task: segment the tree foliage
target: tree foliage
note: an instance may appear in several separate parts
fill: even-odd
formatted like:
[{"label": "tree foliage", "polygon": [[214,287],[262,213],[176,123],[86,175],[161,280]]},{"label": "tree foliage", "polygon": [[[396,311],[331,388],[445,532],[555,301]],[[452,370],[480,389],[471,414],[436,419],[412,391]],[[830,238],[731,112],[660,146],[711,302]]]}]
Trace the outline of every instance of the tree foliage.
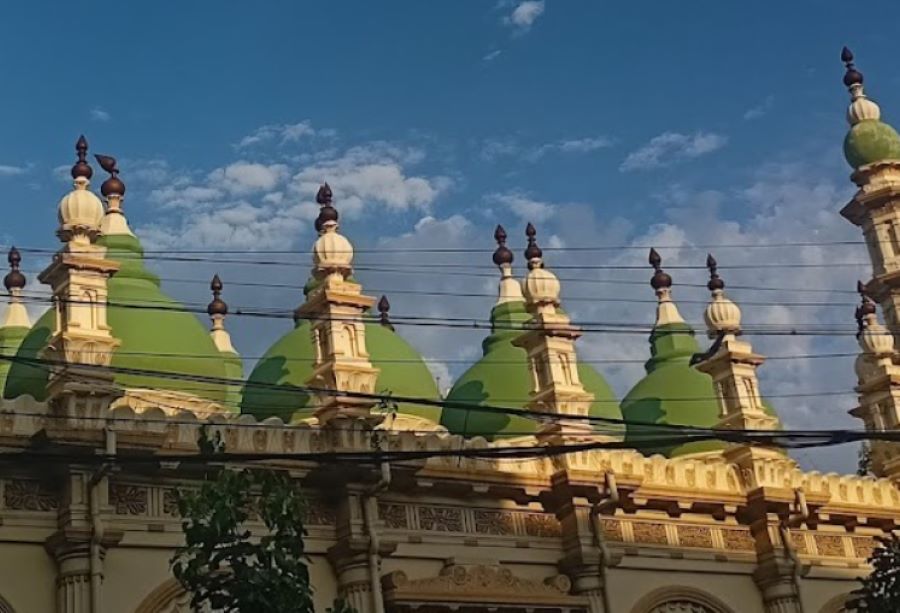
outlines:
[{"label": "tree foliage", "polygon": [[900,611],[900,539],[897,535],[893,534],[888,537],[876,537],[881,546],[876,547],[868,560],[873,569],[870,575],[862,580],[862,587],[855,591],[848,610],[869,613],[895,613]]}]

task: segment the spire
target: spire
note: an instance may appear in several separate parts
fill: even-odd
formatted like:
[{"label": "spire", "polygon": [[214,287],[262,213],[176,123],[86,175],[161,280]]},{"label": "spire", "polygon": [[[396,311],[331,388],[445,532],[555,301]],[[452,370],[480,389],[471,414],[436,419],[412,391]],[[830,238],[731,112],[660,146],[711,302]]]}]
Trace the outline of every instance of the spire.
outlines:
[{"label": "spire", "polygon": [[393,332],[394,328],[389,319],[390,303],[388,298],[384,295],[382,295],[377,304],[377,308],[379,312],[379,324]]},{"label": "spire", "polygon": [[532,224],[528,223],[526,229],[526,235],[528,243],[525,253],[529,270],[524,281],[523,288],[529,311],[541,313],[555,313],[557,308],[560,304],[560,282],[554,274],[545,268],[542,258],[542,251],[536,241],[536,230]]},{"label": "spire", "polygon": [[122,204],[126,190],[126,186],[120,178],[116,159],[112,156],[97,154],[95,157],[102,169],[110,175],[101,185],[101,194],[105,198],[107,206],[105,215],[101,223],[101,233],[105,235],[123,235],[134,236],[128,225],[127,220],[122,210]]},{"label": "spire", "polygon": [[655,291],[658,301],[655,327],[671,324],[683,324],[684,321],[672,299],[671,291],[672,277],[661,269],[662,259],[660,255],[655,249],[651,247],[648,260],[654,271],[649,284]]},{"label": "spire", "polygon": [[881,115],[879,106],[865,96],[863,85],[863,75],[855,68],[853,52],[845,46],[842,50],[841,59],[845,64],[846,71],[842,81],[850,93],[851,101],[847,111],[847,121],[852,126],[867,120],[879,120]]},{"label": "spire", "polygon": [[339,233],[338,212],[333,205],[333,192],[326,181],[319,189],[316,195],[316,201],[320,206],[320,212],[315,221],[315,228],[319,234],[313,248],[313,276],[318,280],[329,279],[335,282],[348,279],[352,273],[353,249],[352,245],[348,239]]},{"label": "spire", "polygon": [[712,255],[708,253],[706,265],[710,273],[710,280],[707,285],[712,297],[711,301],[705,309],[704,316],[710,338],[714,338],[723,333],[728,337],[732,338],[741,333],[741,311],[735,303],[725,296],[724,290],[725,284],[717,272],[717,262]]},{"label": "spire", "polygon": [[19,251],[13,246],[8,253],[8,260],[10,267],[10,271],[4,278],[4,285],[9,294],[9,303],[1,327],[23,327],[27,328],[31,326],[30,319],[22,302],[21,294],[26,284],[26,278],[20,271],[21,256]]},{"label": "spire", "polygon": [[228,313],[228,309],[227,305],[221,298],[223,284],[218,274],[215,274],[210,283],[213,299],[207,306],[207,312],[210,317],[212,323],[210,335],[218,350],[223,353],[237,354],[232,344],[230,336],[224,325],[225,319]]},{"label": "spire", "polygon": [[514,256],[513,252],[506,246],[507,234],[504,228],[500,224],[495,228],[494,237],[498,246],[493,255],[493,263],[499,267],[501,274],[496,305],[512,302],[522,302],[524,299],[522,292],[522,286],[517,280],[513,278],[512,267]]},{"label": "spire", "polygon": [[88,148],[87,140],[82,134],[76,143],[77,160],[70,171],[73,178],[73,190],[61,199],[58,206],[59,227],[57,233],[61,241],[68,243],[73,242],[83,245],[94,241],[100,230],[100,224],[104,213],[103,206],[99,199],[88,189],[93,172],[86,160]]}]

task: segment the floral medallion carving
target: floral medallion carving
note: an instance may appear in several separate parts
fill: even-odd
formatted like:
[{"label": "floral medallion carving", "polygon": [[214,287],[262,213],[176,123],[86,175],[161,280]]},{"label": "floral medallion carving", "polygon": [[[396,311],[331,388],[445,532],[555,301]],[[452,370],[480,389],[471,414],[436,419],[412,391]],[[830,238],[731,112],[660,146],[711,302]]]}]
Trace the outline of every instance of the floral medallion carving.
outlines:
[{"label": "floral medallion carving", "polygon": [[114,483],[110,485],[109,494],[110,503],[114,508],[117,515],[143,515],[147,513],[148,503],[148,492],[145,487],[123,484]]},{"label": "floral medallion carving", "polygon": [[475,510],[473,514],[476,533],[484,534],[503,535],[515,534],[513,515],[507,512],[487,510]]},{"label": "floral medallion carving", "polygon": [[561,527],[557,519],[553,516],[549,514],[539,513],[529,513],[524,515],[526,535],[537,537],[559,537],[561,534]]},{"label": "floral medallion carving", "polygon": [[59,507],[59,501],[55,493],[39,481],[29,480],[10,480],[5,483],[4,492],[4,504],[7,509],[30,511],[56,511]]},{"label": "floral medallion carving", "polygon": [[386,527],[392,529],[405,529],[409,528],[409,523],[405,505],[390,503],[379,503],[378,508],[379,515],[384,522]]},{"label": "floral medallion carving", "polygon": [[668,544],[665,525],[660,523],[640,522],[635,522],[632,527],[635,542],[647,544]]},{"label": "floral medallion carving", "polygon": [[443,532],[463,532],[463,518],[462,509],[451,507],[418,506],[419,524],[423,530]]}]

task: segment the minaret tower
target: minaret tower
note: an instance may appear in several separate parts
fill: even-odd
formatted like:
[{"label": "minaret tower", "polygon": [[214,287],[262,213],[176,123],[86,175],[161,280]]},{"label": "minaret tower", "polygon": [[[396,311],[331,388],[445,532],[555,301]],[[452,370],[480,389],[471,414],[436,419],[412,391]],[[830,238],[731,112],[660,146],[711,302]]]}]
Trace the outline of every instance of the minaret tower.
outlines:
[{"label": "minaret tower", "polygon": [[842,209],[841,214],[852,223],[862,229],[873,269],[873,277],[867,284],[868,293],[881,304],[889,328],[897,335],[900,330],[900,138],[894,128],[881,121],[880,107],[866,96],[863,85],[863,75],[855,66],[853,53],[845,47],[840,58],[847,65],[843,81],[850,93],[851,101],[847,111],[847,119],[851,127],[844,141],[845,157],[854,170],[850,178],[859,187],[852,200]]},{"label": "minaret tower", "polygon": [[[513,342],[526,351],[533,382],[532,396],[528,408],[534,411],[583,416],[588,416],[594,396],[585,390],[578,376],[575,342],[581,335],[581,329],[571,324],[568,316],[560,311],[560,282],[554,274],[545,268],[541,250],[536,242],[536,230],[530,222],[526,230],[528,244],[525,253],[529,270],[523,283],[524,295],[531,318],[525,325],[527,331]],[[562,444],[569,440],[593,436],[593,428],[587,420],[561,418],[541,426],[537,434],[538,439],[549,444]]]},{"label": "minaret tower", "polygon": [[498,291],[497,305],[513,302],[523,302],[522,285],[513,276],[512,266],[514,259],[514,253],[506,246],[507,234],[502,225],[498,225],[495,230],[494,237],[498,246],[492,257],[494,264],[500,269],[501,275]]},{"label": "minaret tower", "polygon": [[236,410],[240,407],[243,372],[243,366],[239,355],[232,343],[230,335],[225,326],[225,320],[228,314],[228,306],[221,298],[223,284],[218,274],[215,274],[211,281],[210,286],[213,298],[206,308],[211,321],[210,335],[216,347],[225,359],[226,373],[229,382],[226,386],[227,390],[227,397],[226,402],[230,410]]},{"label": "minaret tower", "polygon": [[26,284],[26,278],[20,270],[21,255],[16,247],[12,247],[8,254],[8,262],[10,266],[10,271],[4,278],[4,285],[9,295],[9,302],[7,310],[0,328],[30,328],[31,322],[22,300],[22,292]]},{"label": "minaret tower", "polygon": [[[313,248],[313,276],[316,285],[309,291],[305,303],[295,312],[298,317],[310,320],[313,339],[316,350],[315,368],[307,383],[310,387],[324,390],[316,394],[318,405],[316,416],[321,424],[325,425],[339,418],[363,418],[373,423],[383,418],[370,410],[377,404],[376,400],[353,395],[353,393],[374,394],[379,370],[372,366],[366,346],[366,335],[363,316],[375,304],[374,298],[363,295],[361,285],[352,279],[353,247],[349,240],[339,233],[338,212],[333,205],[332,189],[325,182],[318,191],[316,198],[321,210],[314,224],[319,234]],[[339,392],[352,392],[348,396]]]},{"label": "minaret tower", "polygon": [[88,144],[82,135],[76,143],[77,161],[71,171],[75,189],[61,199],[58,210],[60,223],[57,233],[63,245],[53,258],[53,263],[39,275],[39,281],[51,286],[56,312],[56,325],[44,355],[53,362],[48,388],[51,397],[73,409],[91,396],[99,395],[103,402],[110,401],[112,374],[96,368],[109,366],[119,341],[112,336],[107,320],[107,280],[120,268],[117,263],[105,258],[106,248],[96,244],[104,214],[102,202],[89,188],[93,171],[86,160]]}]

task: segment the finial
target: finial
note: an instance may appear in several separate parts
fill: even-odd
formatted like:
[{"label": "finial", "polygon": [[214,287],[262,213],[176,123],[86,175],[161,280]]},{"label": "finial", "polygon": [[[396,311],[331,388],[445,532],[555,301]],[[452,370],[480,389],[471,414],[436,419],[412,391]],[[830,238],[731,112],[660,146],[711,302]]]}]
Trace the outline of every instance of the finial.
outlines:
[{"label": "finial", "polygon": [[118,178],[119,170],[117,166],[117,161],[114,157],[106,155],[96,154],[95,158],[98,162],[103,170],[110,174],[110,177],[101,184],[101,194],[107,198],[112,195],[124,196],[125,192],[125,184]]},{"label": "finial", "polygon": [[227,304],[221,299],[221,293],[223,288],[223,284],[218,274],[215,274],[211,281],[210,286],[213,295],[213,299],[209,304],[207,308],[207,313],[211,316],[225,316],[228,312]]},{"label": "finial", "polygon": [[875,304],[869,296],[866,286],[862,281],[858,280],[857,283],[857,291],[861,299],[860,305],[857,310],[862,318],[868,315],[873,315],[877,313],[877,309]]},{"label": "finial", "polygon": [[497,225],[494,233],[494,237],[498,245],[498,246],[493,255],[493,261],[497,266],[510,265],[514,261],[514,256],[511,250],[506,247],[507,234],[502,225]]},{"label": "finial", "polygon": [[395,330],[389,319],[389,315],[390,305],[389,301],[385,295],[382,295],[377,304],[377,308],[380,315],[379,324],[391,330]]},{"label": "finial", "polygon": [[315,222],[315,229],[320,233],[324,231],[326,224],[330,223],[335,226],[339,218],[338,212],[333,206],[333,193],[328,183],[324,182],[317,191],[316,197],[316,201],[320,206],[320,212]]},{"label": "finial", "polygon": [[526,227],[526,235],[528,243],[524,253],[525,257],[528,262],[529,268],[533,268],[534,266],[543,267],[541,260],[542,256],[542,251],[536,242],[536,230],[533,224],[529,222]]},{"label": "finial", "polygon": [[4,285],[8,291],[25,288],[26,282],[26,278],[20,271],[21,256],[17,248],[12,247],[8,254],[8,262],[10,266],[10,272],[4,278]]},{"label": "finial", "polygon": [[653,248],[651,247],[648,260],[655,272],[650,281],[651,286],[654,290],[669,289],[672,285],[672,280],[671,276],[664,272],[661,267],[662,259],[659,253]]},{"label": "finial", "polygon": [[856,69],[853,60],[854,60],[854,56],[852,52],[848,47],[844,46],[841,53],[841,61],[845,63],[846,68],[846,72],[843,78],[844,85],[849,88],[855,85],[863,85],[863,74]]},{"label": "finial", "polygon": [[717,262],[711,254],[707,254],[706,266],[710,273],[710,279],[707,286],[710,291],[724,290],[725,284],[717,272]]},{"label": "finial", "polygon": [[84,178],[88,180],[92,177],[93,171],[86,158],[88,149],[88,143],[84,135],[81,135],[76,143],[77,161],[71,170],[71,175],[73,179]]}]

